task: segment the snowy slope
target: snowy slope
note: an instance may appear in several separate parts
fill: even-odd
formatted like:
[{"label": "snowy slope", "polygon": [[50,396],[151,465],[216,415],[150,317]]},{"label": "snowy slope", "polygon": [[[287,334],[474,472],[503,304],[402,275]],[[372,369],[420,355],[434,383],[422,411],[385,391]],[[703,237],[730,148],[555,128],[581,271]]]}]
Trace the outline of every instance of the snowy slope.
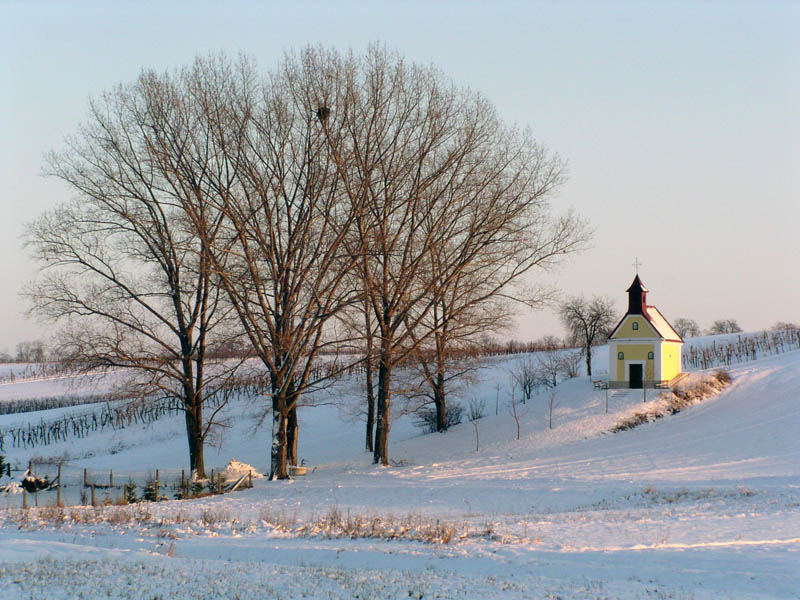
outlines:
[{"label": "snowy slope", "polygon": [[[800,585],[800,352],[795,351],[731,368],[733,383],[718,396],[669,417],[617,434],[606,433],[617,420],[641,406],[639,395],[611,398],[609,415],[604,414],[605,393],[594,390],[586,377],[559,384],[553,430],[548,429],[544,395],[522,408],[520,441],[508,409],[509,371],[522,357],[497,360],[462,397],[484,396],[488,415],[479,421],[480,449],[476,453],[474,428],[467,422],[443,434],[420,435],[406,417],[396,420],[391,436],[391,454],[402,466],[378,469],[361,449],[362,424],[342,418],[348,410],[328,405],[301,410],[301,454],[316,468],[311,475],[291,482],[257,482],[254,489],[202,500],[149,505],[153,523],[145,526],[66,523],[20,526],[14,512],[6,512],[0,535],[0,583],[10,598],[69,598],[79,590],[88,597],[233,597],[233,589],[241,597],[353,597],[568,598],[799,598]],[[72,454],[76,465],[100,469],[179,468],[185,461],[185,444],[180,435],[180,420],[173,419],[68,445],[47,447],[48,455]],[[308,538],[273,526],[278,516],[302,524],[333,509],[354,515],[418,515],[417,519],[449,521],[473,532],[491,528],[492,535],[476,535],[443,546],[400,540]],[[232,456],[264,469],[268,432],[253,429],[259,406],[234,402],[229,415],[232,428],[206,461],[221,466]],[[357,395],[357,384],[345,381],[332,395],[343,398]],[[18,452],[11,460],[25,462],[33,453]],[[101,585],[89,573],[103,572]],[[606,358],[601,350],[595,359],[600,366]]]}]

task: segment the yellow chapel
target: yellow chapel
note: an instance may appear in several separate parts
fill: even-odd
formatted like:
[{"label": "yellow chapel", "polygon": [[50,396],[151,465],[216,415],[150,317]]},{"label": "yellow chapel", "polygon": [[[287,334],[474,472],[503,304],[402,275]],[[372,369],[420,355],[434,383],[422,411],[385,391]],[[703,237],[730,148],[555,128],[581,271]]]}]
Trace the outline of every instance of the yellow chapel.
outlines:
[{"label": "yellow chapel", "polygon": [[647,291],[637,274],[627,291],[629,303],[627,312],[609,336],[609,377],[608,388],[636,388],[665,386],[681,372],[681,354],[683,341],[655,306],[647,305],[646,300]]}]

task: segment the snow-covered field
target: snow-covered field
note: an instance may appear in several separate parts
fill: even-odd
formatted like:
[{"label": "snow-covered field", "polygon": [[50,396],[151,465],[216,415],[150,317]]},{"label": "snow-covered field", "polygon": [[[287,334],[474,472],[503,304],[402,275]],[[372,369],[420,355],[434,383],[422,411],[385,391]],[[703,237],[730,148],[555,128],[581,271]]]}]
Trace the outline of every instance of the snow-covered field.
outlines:
[{"label": "snow-covered field", "polygon": [[[586,376],[558,385],[552,431],[548,426],[545,394],[520,407],[520,441],[508,407],[510,372],[523,357],[495,359],[460,397],[485,399],[486,416],[478,421],[479,451],[472,423],[465,422],[444,434],[421,435],[406,416],[393,423],[389,453],[397,466],[378,468],[363,450],[363,424],[350,418],[347,404],[360,396],[356,382],[344,382],[318,399],[326,405],[301,409],[300,453],[314,472],[290,482],[256,481],[253,489],[204,499],[118,507],[19,510],[20,496],[5,499],[11,508],[0,510],[0,598],[563,598],[800,598],[800,351],[793,351],[731,368],[733,383],[716,397],[678,413],[618,434],[607,433],[618,421],[642,407],[641,391],[612,397],[605,415],[605,392],[594,390]],[[72,469],[135,471],[185,468],[186,450],[179,417],[32,450],[6,450],[7,459],[20,466],[35,457],[68,457]],[[228,427],[205,458],[208,465],[221,468],[233,457],[265,471],[269,431],[254,428],[261,407],[241,400],[227,408]],[[373,522],[384,537],[340,537],[334,516],[342,523]],[[451,532],[449,544],[414,541],[428,530]],[[0,427],[43,417],[33,413],[0,416]],[[0,398],[20,397],[10,384],[0,388]],[[605,369],[607,349],[597,350],[594,364]]]}]

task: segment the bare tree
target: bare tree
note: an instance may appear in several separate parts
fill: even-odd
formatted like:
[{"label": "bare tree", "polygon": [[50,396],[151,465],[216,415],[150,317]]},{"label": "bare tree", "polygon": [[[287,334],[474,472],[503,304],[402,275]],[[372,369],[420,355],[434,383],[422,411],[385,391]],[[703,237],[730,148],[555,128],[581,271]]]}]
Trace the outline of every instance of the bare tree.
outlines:
[{"label": "bare tree", "polygon": [[701,335],[701,329],[695,320],[687,318],[678,318],[674,323],[674,328],[681,338],[695,337]]},{"label": "bare tree", "polygon": [[509,411],[513,418],[515,423],[516,429],[516,435],[515,439],[519,442],[521,433],[520,428],[520,418],[518,407],[518,402],[516,399],[516,386],[512,383],[511,390],[511,397],[509,401]]},{"label": "bare tree", "polygon": [[558,375],[562,373],[565,367],[565,362],[563,357],[556,352],[550,352],[537,357],[536,379],[537,385],[545,388],[549,391],[547,400],[549,429],[552,429],[554,407],[556,407],[556,390],[558,383]]},{"label": "bare tree", "polygon": [[559,354],[559,359],[561,367],[561,371],[565,377],[572,378],[578,377],[580,373],[580,369],[581,353],[573,350],[567,350]]},{"label": "bare tree", "polygon": [[534,373],[534,387],[542,386],[550,388],[555,388],[558,383],[558,376],[562,374],[564,365],[562,358],[557,352],[551,352],[547,353],[542,353],[537,356],[537,361]]},{"label": "bare tree", "polygon": [[[362,256],[358,266],[363,291],[371,311],[379,338],[375,461],[388,465],[388,436],[390,428],[393,371],[444,328],[443,322],[456,322],[453,314],[432,315],[459,279],[477,278],[479,260],[484,264],[485,285],[472,295],[466,311],[499,293],[522,274],[577,246],[575,227],[579,222],[572,215],[551,220],[545,198],[563,181],[563,164],[536,144],[529,133],[504,128],[490,104],[478,94],[456,88],[435,69],[406,64],[398,55],[373,45],[364,56],[341,57],[312,50],[305,55],[315,63],[319,83],[317,94],[334,117],[325,127],[345,192],[358,210],[352,253]],[[436,382],[442,378],[438,365],[431,371]]]},{"label": "bare tree", "polygon": [[728,334],[741,332],[742,330],[737,321],[733,319],[722,319],[714,321],[708,331],[708,335]]},{"label": "bare tree", "polygon": [[615,321],[615,313],[611,299],[595,296],[589,302],[582,296],[569,298],[561,307],[559,311],[560,318],[568,333],[569,340],[573,343],[581,346],[584,352],[588,376],[592,375],[591,367],[592,347],[606,340]]},{"label": "bare tree", "polygon": [[[289,58],[265,80],[259,80],[247,60],[231,67],[227,60],[201,61],[194,94],[215,133],[213,145],[225,167],[213,173],[213,205],[225,218],[219,235],[208,243],[213,265],[253,349],[266,368],[271,392],[269,411],[272,415],[271,478],[286,479],[298,435],[296,410],[301,397],[346,368],[346,364],[325,369],[316,368],[321,354],[344,343],[333,331],[333,318],[360,298],[360,291],[351,285],[353,263],[359,258],[348,252],[345,244],[358,209],[341,190],[338,171],[331,159],[330,146],[336,135],[325,131],[329,121],[338,118],[313,91],[313,80],[319,75],[305,57]],[[185,208],[203,236],[202,215],[192,203]]]},{"label": "bare tree", "polygon": [[[233,367],[220,361],[210,361],[207,356],[232,336],[215,277],[210,267],[207,243],[214,240],[221,216],[207,205],[208,173],[215,165],[209,149],[210,131],[203,127],[190,96],[185,76],[143,73],[134,84],[123,85],[91,102],[89,119],[67,142],[65,150],[48,156],[47,173],[64,181],[77,196],[75,200],[50,210],[29,227],[26,244],[43,269],[40,278],[26,290],[37,316],[64,323],[56,352],[85,369],[122,368],[133,374],[129,382],[142,398],[158,392],[180,398],[184,410],[191,471],[204,477],[203,445],[222,403],[206,416],[203,409],[207,399],[227,384]],[[199,239],[181,207],[189,200],[201,208],[203,235]]]},{"label": "bare tree", "polygon": [[515,367],[511,372],[512,378],[512,383],[520,387],[522,398],[522,403],[527,403],[533,396],[539,384],[539,370],[534,362],[529,358],[523,358]]}]

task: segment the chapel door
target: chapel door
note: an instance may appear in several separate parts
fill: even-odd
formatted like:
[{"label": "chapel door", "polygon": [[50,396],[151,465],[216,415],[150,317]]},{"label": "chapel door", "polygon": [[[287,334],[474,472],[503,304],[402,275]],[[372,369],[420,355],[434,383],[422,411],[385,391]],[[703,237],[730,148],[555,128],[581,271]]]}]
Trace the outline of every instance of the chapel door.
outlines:
[{"label": "chapel door", "polygon": [[643,365],[639,364],[630,364],[629,367],[629,381],[631,389],[641,389],[643,382]]}]

